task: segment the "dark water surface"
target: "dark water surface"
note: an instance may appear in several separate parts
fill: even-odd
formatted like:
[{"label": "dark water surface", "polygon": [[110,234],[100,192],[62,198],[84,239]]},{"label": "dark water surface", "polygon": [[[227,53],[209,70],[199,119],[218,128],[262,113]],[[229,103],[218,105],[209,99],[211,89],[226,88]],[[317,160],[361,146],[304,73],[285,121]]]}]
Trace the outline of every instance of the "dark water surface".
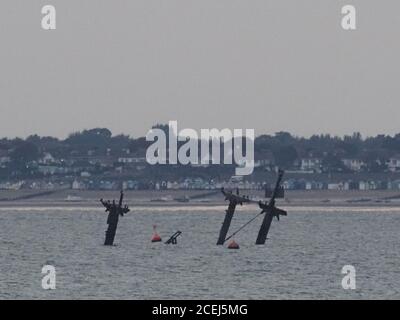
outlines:
[{"label": "dark water surface", "polygon": [[[103,211],[87,208],[77,213],[74,209],[62,208],[0,208],[0,299],[32,298],[37,299],[207,299],[211,298],[222,299],[360,299],[400,299],[400,208],[289,208],[289,215],[278,222],[274,219],[266,246],[253,245],[262,219],[257,220],[234,238],[242,247],[236,251],[215,245],[224,215],[224,208],[182,208],[144,208],[138,209],[121,218],[114,247],[103,246],[106,217]],[[41,286],[41,267],[48,264],[55,265],[57,273],[56,290],[43,290]],[[341,270],[344,265],[353,265],[356,269],[356,290],[344,290],[341,285],[342,277]],[[183,232],[176,246],[150,242],[153,224],[157,224],[159,233],[165,240],[178,229]],[[238,211],[234,218],[231,231],[250,219],[257,211],[247,208]]]}]

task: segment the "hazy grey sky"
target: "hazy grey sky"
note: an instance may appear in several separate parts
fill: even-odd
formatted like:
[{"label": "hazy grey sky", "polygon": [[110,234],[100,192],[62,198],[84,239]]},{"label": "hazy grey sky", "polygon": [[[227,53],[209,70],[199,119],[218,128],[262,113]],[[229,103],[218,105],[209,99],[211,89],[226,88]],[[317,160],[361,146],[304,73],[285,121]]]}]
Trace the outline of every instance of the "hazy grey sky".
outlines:
[{"label": "hazy grey sky", "polygon": [[[400,1],[262,0],[59,0],[0,0],[0,136],[26,136],[33,133],[63,137],[74,131],[101,126],[110,128],[115,134],[123,132],[135,136],[144,135],[154,123],[178,120],[180,128],[255,128],[256,135],[284,130],[300,135],[319,133],[347,134],[357,130],[366,135],[400,132],[400,90],[399,86],[400,46]],[[341,27],[341,6],[352,3],[357,9],[357,31],[344,31]],[[57,29],[52,31],[41,30],[41,7],[46,4],[55,5],[57,12]]]}]

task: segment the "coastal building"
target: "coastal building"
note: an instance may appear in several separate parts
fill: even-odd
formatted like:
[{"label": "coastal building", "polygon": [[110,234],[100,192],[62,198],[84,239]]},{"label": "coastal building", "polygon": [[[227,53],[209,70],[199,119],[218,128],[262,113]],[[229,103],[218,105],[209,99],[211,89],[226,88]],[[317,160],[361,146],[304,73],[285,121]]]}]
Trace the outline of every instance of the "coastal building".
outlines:
[{"label": "coastal building", "polygon": [[50,154],[51,153],[45,152],[43,156],[38,160],[38,163],[46,165],[48,165],[56,163],[56,159]]},{"label": "coastal building", "polygon": [[74,190],[83,190],[87,189],[86,185],[85,183],[78,180],[74,180],[71,187]]},{"label": "coastal building", "polygon": [[390,158],[387,163],[387,168],[388,166],[389,171],[394,172],[400,172],[400,155],[397,155]]},{"label": "coastal building", "polygon": [[138,190],[140,187],[139,182],[135,180],[127,180],[129,181],[124,181],[122,182],[122,186],[123,190]]},{"label": "coastal building", "polygon": [[54,165],[38,165],[37,167],[37,171],[42,174],[45,175],[53,175],[57,174],[61,175],[69,173],[71,170],[68,168],[60,166]]},{"label": "coastal building", "polygon": [[146,158],[144,157],[119,157],[117,161],[118,163],[129,164],[142,164],[146,163]]},{"label": "coastal building", "polygon": [[25,183],[24,181],[21,181],[17,182],[8,182],[0,183],[0,190],[20,190],[23,186]]},{"label": "coastal building", "polygon": [[400,190],[400,180],[395,180],[393,181],[389,181],[387,185],[387,188],[390,190]]},{"label": "coastal building", "polygon": [[9,154],[7,150],[4,150],[0,149],[0,167],[4,167],[5,165],[11,161],[11,157],[10,159]]},{"label": "coastal building", "polygon": [[359,184],[359,190],[374,190],[378,189],[377,183],[374,181],[360,181]]},{"label": "coastal building", "polygon": [[86,177],[86,178],[91,176],[91,174],[87,171],[82,171],[81,173],[81,177]]},{"label": "coastal building", "polygon": [[118,190],[121,185],[117,181],[101,180],[98,185],[97,188],[101,190]]},{"label": "coastal building", "polygon": [[344,184],[340,182],[341,183],[328,183],[327,188],[329,190],[344,190]]},{"label": "coastal building", "polygon": [[305,190],[320,190],[324,189],[324,184],[322,182],[310,181],[306,181],[305,184]]},{"label": "coastal building", "polygon": [[359,172],[361,171],[364,166],[365,168],[365,164],[362,160],[358,159],[342,159],[342,163],[345,164],[343,165],[352,171]]},{"label": "coastal building", "polygon": [[322,166],[322,159],[320,158],[302,158],[300,162],[300,167],[301,171],[308,171],[317,172],[321,172]]}]

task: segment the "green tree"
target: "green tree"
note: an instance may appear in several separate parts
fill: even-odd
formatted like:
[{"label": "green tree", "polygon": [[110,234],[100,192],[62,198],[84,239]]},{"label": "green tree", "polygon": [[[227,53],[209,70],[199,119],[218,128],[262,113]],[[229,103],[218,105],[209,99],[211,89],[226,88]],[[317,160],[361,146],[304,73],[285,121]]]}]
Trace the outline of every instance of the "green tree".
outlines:
[{"label": "green tree", "polygon": [[298,158],[298,155],[297,151],[295,147],[291,145],[287,146],[284,146],[278,147],[276,151],[275,152],[275,157],[277,164],[283,168],[291,167],[292,166],[294,161]]},{"label": "green tree", "polygon": [[16,162],[17,163],[26,163],[32,161],[37,160],[39,156],[39,152],[37,146],[31,142],[21,141],[15,148],[11,153],[10,156],[11,160]]}]

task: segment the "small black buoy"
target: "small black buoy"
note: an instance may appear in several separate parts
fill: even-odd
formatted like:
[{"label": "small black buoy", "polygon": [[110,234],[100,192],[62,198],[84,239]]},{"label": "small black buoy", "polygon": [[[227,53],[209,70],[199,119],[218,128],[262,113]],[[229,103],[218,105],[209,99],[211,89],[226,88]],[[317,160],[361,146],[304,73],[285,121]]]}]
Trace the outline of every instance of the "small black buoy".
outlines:
[{"label": "small black buoy", "polygon": [[166,244],[175,244],[173,245],[177,244],[177,237],[181,235],[182,233],[182,232],[178,230],[178,231],[173,234],[165,243]]}]

